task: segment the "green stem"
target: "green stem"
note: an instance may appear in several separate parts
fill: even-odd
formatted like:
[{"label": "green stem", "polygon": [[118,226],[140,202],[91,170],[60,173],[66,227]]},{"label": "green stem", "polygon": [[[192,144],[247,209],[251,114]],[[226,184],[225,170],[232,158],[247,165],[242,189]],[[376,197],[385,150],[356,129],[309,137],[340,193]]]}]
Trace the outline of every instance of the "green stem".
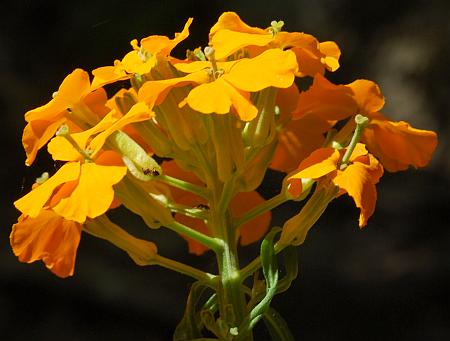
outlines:
[{"label": "green stem", "polygon": [[219,214],[223,215],[226,211],[228,209],[229,205],[234,193],[235,181],[236,178],[234,174],[228,181],[226,181],[223,187],[222,194],[216,209],[217,210]]},{"label": "green stem", "polygon": [[[236,328],[243,322],[247,313],[246,301],[239,269],[239,263],[237,251],[237,240],[236,235],[231,223],[231,216],[227,206],[226,212],[221,212],[213,202],[211,206],[211,218],[210,223],[216,230],[223,242],[223,247],[221,252],[217,253],[217,258],[220,277],[220,284],[218,292],[219,311],[221,320],[225,322],[225,326],[229,329],[224,330],[225,334],[230,336],[230,339],[239,334],[240,340],[253,340],[251,330],[245,330],[241,331]],[[224,186],[224,192],[223,190],[220,197],[223,204],[223,198],[231,197],[229,193],[224,193],[225,190],[232,192],[234,190],[233,186]]]},{"label": "green stem", "polygon": [[152,264],[158,265],[165,268],[184,274],[193,278],[201,282],[211,288],[216,290],[217,282],[217,276],[200,270],[185,264],[176,261],[159,255],[157,254],[152,261]]},{"label": "green stem", "polygon": [[266,212],[271,210],[287,201],[292,199],[283,192],[282,192],[261,204],[255,207],[240,217],[235,223],[235,227],[238,227],[250,221],[256,217]]},{"label": "green stem", "polygon": [[177,188],[193,193],[201,197],[206,198],[207,198],[207,193],[205,188],[188,182],[183,180],[178,179],[165,174],[161,174],[154,178],[155,179]]},{"label": "green stem", "polygon": [[[240,271],[241,277],[243,280],[251,275],[261,268],[262,264],[261,263],[260,255],[248,264]],[[275,247],[275,254],[277,254],[283,250],[284,249],[278,246],[280,245],[275,244],[274,249]]]},{"label": "green stem", "polygon": [[216,253],[221,252],[224,247],[222,242],[219,239],[210,237],[187,226],[176,221],[171,222],[173,223],[166,225],[166,227],[180,234],[191,238],[203,245],[206,246],[216,252]]}]

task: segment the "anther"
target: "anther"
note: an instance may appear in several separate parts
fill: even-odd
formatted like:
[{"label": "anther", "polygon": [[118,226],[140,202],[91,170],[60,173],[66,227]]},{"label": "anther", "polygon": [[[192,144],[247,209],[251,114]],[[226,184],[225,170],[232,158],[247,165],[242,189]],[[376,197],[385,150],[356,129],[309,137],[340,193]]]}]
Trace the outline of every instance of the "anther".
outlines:
[{"label": "anther", "polygon": [[35,183],[39,184],[40,185],[41,185],[46,181],[49,179],[49,174],[48,172],[44,172],[40,177],[36,178]]},{"label": "anther", "polygon": [[281,21],[275,21],[275,20],[270,23],[271,24],[271,28],[270,26],[269,30],[272,34],[274,36],[281,31],[284,25],[284,21],[280,20]]}]

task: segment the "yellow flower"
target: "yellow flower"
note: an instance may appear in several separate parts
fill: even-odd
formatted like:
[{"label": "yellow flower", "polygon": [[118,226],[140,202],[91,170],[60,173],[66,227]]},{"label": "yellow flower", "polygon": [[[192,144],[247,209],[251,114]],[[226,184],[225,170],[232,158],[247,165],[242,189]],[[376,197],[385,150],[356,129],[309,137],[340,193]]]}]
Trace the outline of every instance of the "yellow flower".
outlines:
[{"label": "yellow flower", "polygon": [[340,51],[337,45],[333,42],[329,41],[320,43],[312,35],[296,32],[284,32],[279,30],[283,24],[282,22],[273,22],[271,27],[267,29],[262,29],[249,26],[242,21],[236,13],[232,12],[226,12],[219,17],[218,22],[210,29],[210,45],[216,49],[216,58],[220,60],[228,57],[240,50],[243,49],[252,56],[256,55],[269,48],[274,48],[289,49],[295,53],[299,67],[297,76],[313,76],[317,73],[323,73],[325,69],[331,71],[335,71],[339,66]]},{"label": "yellow flower", "polygon": [[94,162],[69,162],[63,165],[55,174],[42,184],[36,187],[25,196],[15,201],[14,205],[25,215],[31,218],[37,218],[44,208],[50,208],[59,215],[66,219],[82,223],[86,220],[87,217],[92,218],[98,217],[107,211],[113,202],[114,196],[113,185],[117,184],[126,174],[127,168],[121,164],[121,160],[117,153],[109,151],[100,154]]},{"label": "yellow flower", "polygon": [[369,154],[363,144],[358,143],[349,159],[349,164],[341,167],[340,163],[346,150],[344,149],[338,150],[331,148],[322,148],[315,151],[300,163],[298,169],[289,176],[290,190],[294,195],[301,193],[301,179],[316,179],[324,178],[324,181],[331,181],[341,189],[341,193],[348,193],[353,199],[356,206],[360,209],[359,226],[364,227],[375,209],[377,194],[375,185],[383,174],[383,168],[376,158]]},{"label": "yellow flower", "polygon": [[217,69],[214,69],[212,63],[208,61],[198,61],[190,63],[179,63],[174,66],[179,70],[189,75],[183,77],[158,81],[147,81],[139,91],[139,99],[148,103],[161,103],[171,88],[192,84],[196,85],[179,105],[182,106],[187,104],[193,109],[205,114],[215,113],[220,114],[227,114],[233,108],[241,119],[245,121],[251,121],[257,114],[258,110],[249,99],[249,92],[256,92],[269,87],[286,88],[292,85],[297,67],[295,56],[292,52],[278,49],[270,49],[254,58],[246,58],[235,61],[217,63]]},{"label": "yellow flower", "polygon": [[98,68],[92,71],[94,77],[92,87],[95,89],[114,82],[131,78],[135,74],[144,75],[151,71],[158,61],[158,57],[168,57],[174,47],[189,36],[189,28],[193,19],[189,18],[184,27],[181,33],[176,33],[174,40],[164,36],[155,35],[142,39],[139,46],[136,39],[132,40],[130,43],[134,50],[126,54],[121,61],[117,60],[114,62],[114,66],[107,66]]},{"label": "yellow flower", "polygon": [[21,262],[31,263],[37,260],[42,260],[48,269],[58,276],[62,278],[73,275],[75,263],[76,253],[80,241],[81,233],[81,224],[74,221],[64,219],[53,211],[48,209],[45,209],[40,211],[36,217],[31,217],[22,215],[13,227],[10,237],[10,241],[14,254],[18,257]]}]

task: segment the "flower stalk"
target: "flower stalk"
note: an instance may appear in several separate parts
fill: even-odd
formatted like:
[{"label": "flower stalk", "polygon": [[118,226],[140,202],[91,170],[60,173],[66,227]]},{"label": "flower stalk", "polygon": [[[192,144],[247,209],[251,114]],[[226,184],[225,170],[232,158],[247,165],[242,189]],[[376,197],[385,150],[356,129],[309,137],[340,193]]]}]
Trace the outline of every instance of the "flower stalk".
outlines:
[{"label": "flower stalk", "polygon": [[[22,263],[41,260],[50,271],[62,278],[73,276],[77,251],[83,232],[108,241],[125,252],[139,266],[157,265],[194,279],[183,318],[173,334],[176,341],[201,340],[213,333],[218,340],[235,341],[252,340],[254,327],[263,319],[274,340],[295,340],[285,321],[271,306],[274,296],[287,290],[299,271],[296,249],[306,241],[307,236],[333,199],[348,194],[359,210],[359,228],[364,227],[374,212],[377,198],[376,187],[385,170],[392,172],[427,166],[437,145],[435,132],[413,128],[407,123],[393,121],[380,112],[385,102],[379,87],[372,81],[359,79],[349,84],[334,84],[326,78],[326,72],[334,72],[339,66],[340,49],[333,41],[320,42],[310,34],[282,31],[284,21],[272,21],[267,28],[252,27],[243,22],[235,12],[225,12],[210,31],[204,52],[199,48],[189,50],[185,61],[171,57],[172,50],[189,36],[191,17],[173,38],[157,35],[131,41],[131,51],[109,65],[92,70],[92,81],[88,72],[78,68],[68,74],[48,103],[26,113],[22,142],[26,155],[25,164],[30,167],[44,146],[60,168],[52,175],[45,171],[28,193],[13,203],[21,214],[11,232],[10,241],[14,253]],[[185,239],[190,253],[215,257],[218,274],[211,274],[184,262],[159,255],[156,243],[135,237],[109,218],[109,212],[120,206],[124,213],[141,217],[143,229],[167,229]],[[289,201],[298,206],[296,215],[285,217],[281,227],[271,227],[272,210]],[[241,247],[260,242],[260,247],[250,263],[241,267]],[[265,199],[258,193],[268,185],[276,187],[275,196]],[[271,182],[272,171],[283,172],[283,183]],[[299,89],[296,84],[312,84],[306,89]],[[111,95],[112,84],[121,89]]]}]

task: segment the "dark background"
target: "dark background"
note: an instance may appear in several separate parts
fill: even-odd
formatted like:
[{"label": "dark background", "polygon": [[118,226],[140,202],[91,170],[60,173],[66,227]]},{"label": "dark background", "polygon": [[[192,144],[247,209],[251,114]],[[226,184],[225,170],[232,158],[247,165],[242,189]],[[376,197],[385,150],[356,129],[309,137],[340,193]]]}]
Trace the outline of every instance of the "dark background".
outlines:
[{"label": "dark background", "polygon": [[[208,29],[224,10],[234,10],[250,25],[265,27],[273,20],[284,19],[287,31],[302,31],[313,34],[320,40],[335,40],[342,49],[341,68],[329,77],[335,82],[347,83],[359,78],[369,78],[379,84],[387,100],[384,113],[395,119],[405,119],[417,127],[439,132],[439,145],[430,167],[396,174],[386,174],[378,186],[379,198],[376,213],[362,232],[357,229],[357,211],[348,197],[334,202],[310,234],[300,252],[300,276],[288,292],[275,298],[273,304],[287,320],[297,340],[450,340],[450,267],[449,188],[450,179],[449,138],[450,2],[444,1],[326,1],[101,1],[79,2],[11,0],[1,6],[0,35],[1,184],[0,275],[0,340],[126,340],[170,340],[173,330],[181,316],[191,280],[181,275],[156,267],[139,268],[122,252],[106,242],[83,235],[78,254],[75,277],[61,280],[45,269],[41,261],[31,265],[19,263],[10,250],[8,238],[11,226],[19,215],[11,203],[27,191],[33,180],[50,166],[42,151],[33,169],[26,169],[20,141],[24,112],[47,102],[64,77],[77,66],[89,71],[99,66],[109,65],[130,50],[129,40],[155,34],[172,35],[180,31],[189,15],[194,17],[190,38],[175,53],[181,57],[183,49],[206,45]],[[162,254],[212,271],[214,267],[210,254],[200,257],[187,255],[184,241],[170,233],[144,230],[138,219],[128,219],[123,225],[136,227],[137,233],[156,241]],[[286,214],[292,214],[298,209],[294,203],[275,212],[274,224],[280,224]],[[269,172],[265,195],[275,195],[277,175]],[[267,337],[259,327],[256,340],[263,340]]]}]

